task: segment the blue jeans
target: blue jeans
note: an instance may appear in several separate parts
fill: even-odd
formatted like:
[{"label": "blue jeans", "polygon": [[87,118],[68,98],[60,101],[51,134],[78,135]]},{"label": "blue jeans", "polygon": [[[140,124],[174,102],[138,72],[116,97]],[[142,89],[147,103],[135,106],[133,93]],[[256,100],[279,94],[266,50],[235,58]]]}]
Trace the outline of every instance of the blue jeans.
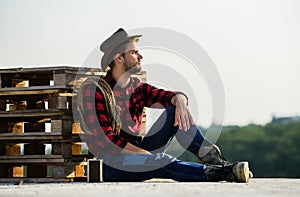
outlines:
[{"label": "blue jeans", "polygon": [[181,161],[172,156],[165,153],[165,151],[171,140],[175,137],[182,147],[196,155],[200,148],[204,138],[200,130],[193,124],[188,131],[181,130],[177,127],[173,126],[175,119],[175,107],[170,105],[163,113],[154,124],[144,138],[140,141],[136,140],[131,143],[150,152],[153,154],[134,154],[112,155],[105,155],[103,158],[104,163],[103,170],[103,177],[104,181],[141,181],[153,178],[163,178],[172,179],[178,181],[206,181],[206,177],[204,173],[206,166],[198,163]]}]

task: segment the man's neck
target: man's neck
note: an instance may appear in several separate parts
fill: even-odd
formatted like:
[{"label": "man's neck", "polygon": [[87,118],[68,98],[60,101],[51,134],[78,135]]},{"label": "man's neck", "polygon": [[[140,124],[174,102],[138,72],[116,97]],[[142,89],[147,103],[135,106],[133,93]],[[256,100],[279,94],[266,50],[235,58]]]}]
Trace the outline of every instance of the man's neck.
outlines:
[{"label": "man's neck", "polygon": [[131,74],[130,74],[127,72],[126,72],[119,70],[113,69],[112,72],[112,77],[117,83],[120,87],[125,87],[129,84],[130,80]]}]

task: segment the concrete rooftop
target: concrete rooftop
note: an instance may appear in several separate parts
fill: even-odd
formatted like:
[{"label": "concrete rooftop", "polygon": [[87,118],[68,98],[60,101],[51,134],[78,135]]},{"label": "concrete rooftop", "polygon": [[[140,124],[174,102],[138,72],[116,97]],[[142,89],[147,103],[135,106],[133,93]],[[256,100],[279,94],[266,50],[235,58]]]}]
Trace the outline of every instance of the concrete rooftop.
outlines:
[{"label": "concrete rooftop", "polygon": [[77,196],[86,197],[97,196],[102,197],[109,196],[124,197],[128,196],[133,197],[139,196],[137,197],[184,196],[188,197],[195,196],[203,196],[207,197],[216,196],[220,196],[224,197],[229,196],[253,196],[257,197],[262,196],[300,196],[300,179],[251,179],[249,183],[230,183],[220,182],[216,183],[208,182],[191,183],[181,182],[175,182],[171,180],[160,180],[152,180],[145,182],[132,183],[132,182],[111,183],[107,182],[99,183],[88,183],[84,182],[68,183],[24,183],[21,185],[16,185],[5,183],[0,183],[0,196],[6,197],[13,196],[51,196],[55,197],[64,196],[70,196],[74,197]]}]

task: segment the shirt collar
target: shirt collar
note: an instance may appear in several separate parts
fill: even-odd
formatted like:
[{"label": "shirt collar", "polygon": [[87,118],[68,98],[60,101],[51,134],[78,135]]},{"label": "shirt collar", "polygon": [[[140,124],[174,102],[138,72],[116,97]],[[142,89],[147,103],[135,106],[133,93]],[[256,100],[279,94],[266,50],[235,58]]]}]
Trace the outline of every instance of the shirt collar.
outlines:
[{"label": "shirt collar", "polygon": [[112,89],[113,89],[116,84],[116,82],[113,78],[112,76],[112,72],[113,71],[109,70],[106,75],[103,79],[109,84]]}]

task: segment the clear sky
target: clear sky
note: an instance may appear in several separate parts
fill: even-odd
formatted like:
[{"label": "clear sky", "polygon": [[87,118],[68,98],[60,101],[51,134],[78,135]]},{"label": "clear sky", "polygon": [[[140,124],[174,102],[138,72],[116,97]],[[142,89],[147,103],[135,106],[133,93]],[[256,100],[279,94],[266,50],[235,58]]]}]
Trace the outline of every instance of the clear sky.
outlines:
[{"label": "clear sky", "polygon": [[[263,124],[271,120],[272,116],[285,116],[300,115],[300,11],[300,1],[295,0],[185,0],[118,1],[86,0],[0,0],[0,68],[39,66],[48,65],[82,65],[84,61],[91,51],[118,28],[135,29],[145,27],[159,27],[174,30],[188,36],[199,44],[208,54],[217,68],[223,82],[226,100],[226,114],[224,123],[244,125],[250,123]],[[204,114],[200,116],[203,122],[209,123]]]}]

